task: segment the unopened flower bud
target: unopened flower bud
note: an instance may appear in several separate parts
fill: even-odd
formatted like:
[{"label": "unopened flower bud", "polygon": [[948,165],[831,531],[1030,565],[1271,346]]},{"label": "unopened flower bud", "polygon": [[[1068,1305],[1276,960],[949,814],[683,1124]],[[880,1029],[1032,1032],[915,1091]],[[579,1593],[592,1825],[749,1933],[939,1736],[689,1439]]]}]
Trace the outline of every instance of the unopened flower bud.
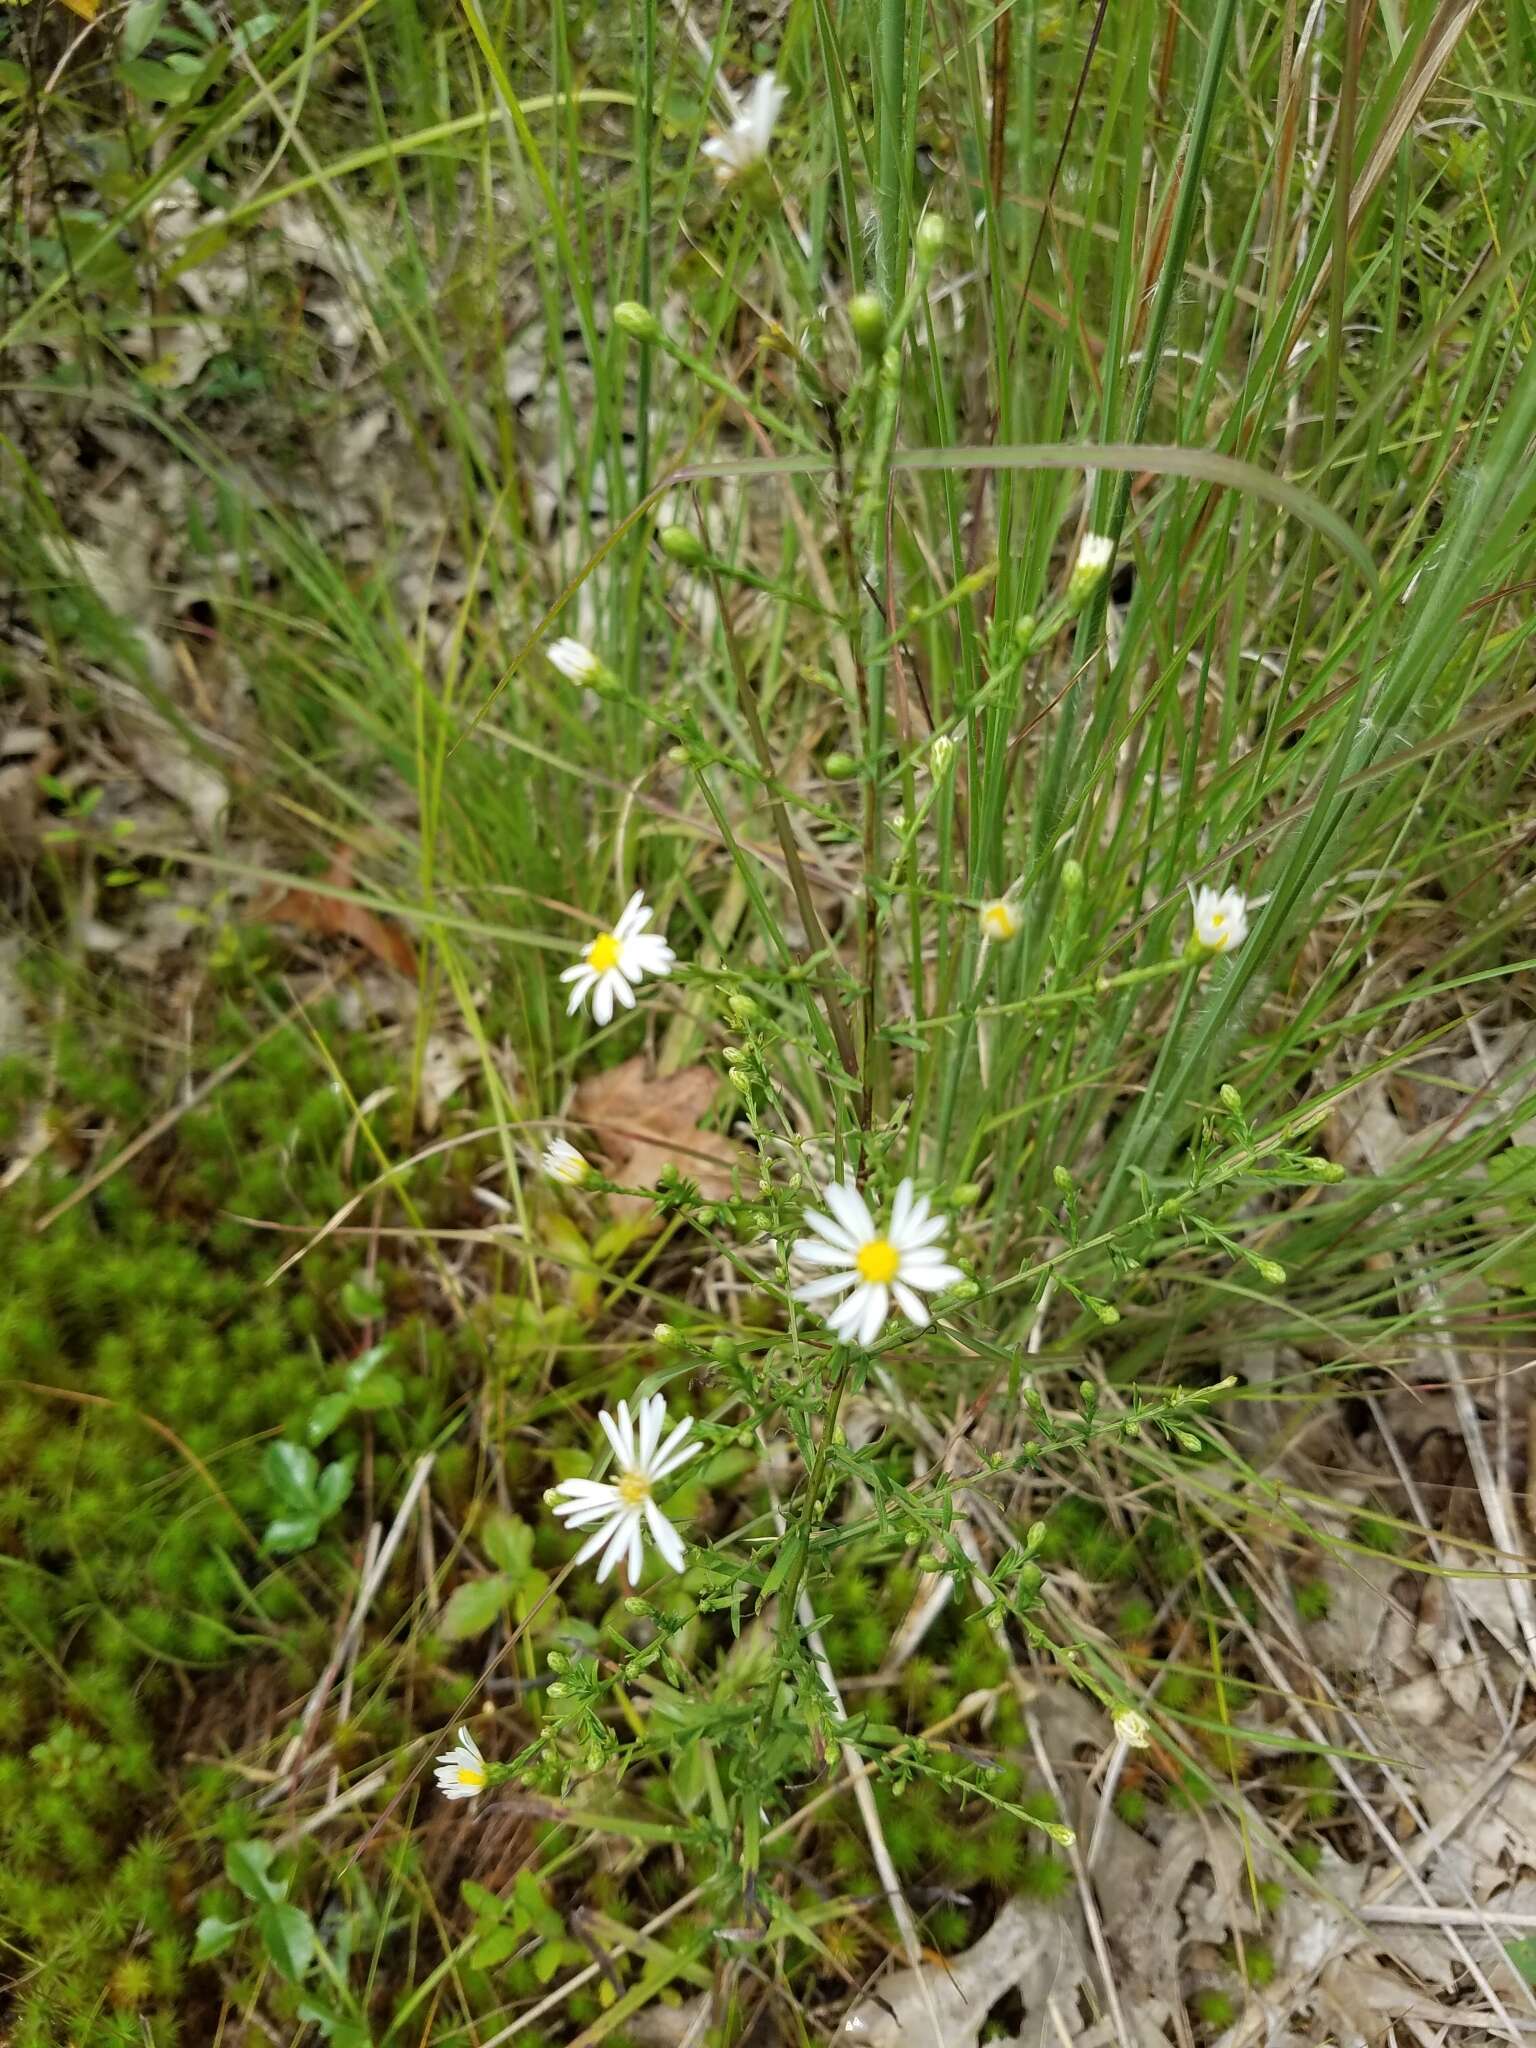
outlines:
[{"label": "unopened flower bud", "polygon": [[980,1183],[970,1181],[956,1186],[952,1192],[951,1200],[956,1207],[970,1208],[981,1200],[982,1190]]},{"label": "unopened flower bud", "polygon": [[1316,1181],[1327,1184],[1337,1184],[1347,1178],[1345,1166],[1337,1162],[1314,1157],[1308,1164],[1309,1176]]},{"label": "unopened flower bud", "polygon": [[858,773],[859,764],[853,756],[843,751],[835,751],[827,756],[823,764],[824,773],[831,780],[844,780],[849,779]]},{"label": "unopened flower bud", "polygon": [[1277,1286],[1284,1284],[1287,1276],[1285,1267],[1278,1262],[1264,1257],[1256,1257],[1252,1262],[1255,1270],[1261,1279],[1270,1285]]},{"label": "unopened flower bud", "polygon": [[659,1347],[665,1348],[679,1344],[683,1341],[682,1333],[672,1325],[662,1321],[655,1326],[652,1333],[652,1341]]},{"label": "unopened flower bud", "polygon": [[640,343],[650,345],[662,340],[662,329],[654,314],[639,302],[626,301],[618,303],[612,310],[612,323],[622,331]]},{"label": "unopened flower bud", "polygon": [[1063,893],[1069,897],[1079,896],[1083,890],[1085,877],[1081,863],[1074,858],[1069,857],[1063,864],[1060,875],[1060,883]]},{"label": "unopened flower bud", "polygon": [[862,351],[869,356],[878,355],[884,348],[888,326],[887,310],[879,295],[871,293],[859,293],[850,300],[847,308],[850,325]]},{"label": "unopened flower bud", "polygon": [[708,560],[707,552],[703,544],[695,534],[685,527],[672,523],[659,529],[657,539],[662,551],[672,560],[686,567],[699,567]]},{"label": "unopened flower bud", "polygon": [[1089,532],[1083,536],[1068,583],[1067,595],[1068,603],[1078,608],[1083,605],[1109,573],[1114,560],[1115,544],[1109,536]]},{"label": "unopened flower bud", "polygon": [[944,221],[939,215],[931,212],[924,214],[915,231],[914,244],[918,266],[925,271],[932,269],[944,252],[947,236]]},{"label": "unopened flower bud", "polygon": [[935,781],[942,781],[952,766],[956,749],[954,740],[946,735],[940,735],[933,742],[930,752],[932,774]]},{"label": "unopened flower bud", "polygon": [[1058,1191],[1065,1195],[1075,1192],[1076,1183],[1070,1171],[1062,1165],[1058,1164],[1053,1169],[1053,1181]]},{"label": "unopened flower bud", "polygon": [[1231,1083],[1223,1083],[1219,1091],[1220,1100],[1227,1112],[1235,1114],[1241,1111],[1243,1098]]}]

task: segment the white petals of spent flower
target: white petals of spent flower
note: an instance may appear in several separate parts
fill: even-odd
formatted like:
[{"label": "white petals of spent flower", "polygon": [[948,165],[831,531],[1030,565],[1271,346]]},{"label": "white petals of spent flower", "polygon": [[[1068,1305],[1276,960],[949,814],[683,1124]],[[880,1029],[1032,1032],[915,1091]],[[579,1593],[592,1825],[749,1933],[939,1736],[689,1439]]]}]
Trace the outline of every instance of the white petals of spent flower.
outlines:
[{"label": "white petals of spent flower", "polygon": [[1020,921],[1014,908],[1006,899],[998,898],[981,903],[978,915],[983,937],[994,943],[1003,943],[1015,937],[1020,929]]},{"label": "white petals of spent flower", "polygon": [[596,654],[582,642],[572,637],[562,637],[550,644],[546,651],[549,659],[559,672],[575,684],[590,684],[604,673],[603,665]]},{"label": "white petals of spent flower", "polygon": [[645,930],[654,913],[637,890],[611,931],[604,931],[584,947],[581,962],[562,972],[560,980],[573,984],[567,1014],[575,1014],[590,993],[592,1016],[599,1027],[610,1023],[616,1004],[627,1009],[635,1006],[634,988],[646,977],[666,978],[675,963],[675,954],[662,937]]},{"label": "white petals of spent flower", "polygon": [[714,163],[716,179],[724,185],[741,176],[766,158],[776,123],[788,96],[769,70],[756,79],[730,129],[724,135],[710,137],[702,144],[702,153]]},{"label": "white petals of spent flower", "polygon": [[1242,943],[1248,932],[1248,905],[1244,894],[1234,889],[1219,891],[1206,884],[1192,892],[1194,932],[1198,943],[1209,951],[1217,953],[1235,950]]},{"label": "white petals of spent flower", "polygon": [[1150,1745],[1152,1737],[1151,1726],[1145,1717],[1135,1710],[1123,1709],[1115,1712],[1113,1716],[1113,1726],[1117,1740],[1128,1748],[1143,1749]]},{"label": "white petals of spent flower", "polygon": [[547,1145],[542,1155],[542,1168],[549,1177],[570,1186],[581,1186],[591,1173],[590,1164],[576,1148],[564,1139],[556,1138]]},{"label": "white petals of spent flower", "polygon": [[436,1778],[439,1789],[446,1798],[457,1800],[475,1798],[486,1785],[486,1763],[477,1743],[467,1727],[461,1727],[458,1732],[458,1741],[455,1747],[441,1754],[437,1760]]},{"label": "white petals of spent flower", "polygon": [[928,1197],[916,1195],[909,1177],[897,1186],[886,1225],[877,1227],[866,1202],[851,1179],[827,1185],[824,1196],[830,1214],[808,1209],[803,1220],[815,1235],[795,1242],[792,1255],[803,1265],[831,1270],[794,1288],[794,1299],[810,1306],[827,1302],[835,1295],[845,1296],[833,1308],[819,1310],[839,1340],[868,1347],[880,1332],[894,1305],[915,1325],[926,1326],[931,1319],[920,1295],[937,1293],[963,1280],[961,1269],[945,1261],[940,1244],[948,1226],[944,1218],[931,1215]]},{"label": "white petals of spent flower", "polygon": [[682,1571],[685,1561],[684,1544],[654,1498],[654,1489],[705,1447],[700,1441],[686,1442],[693,1421],[686,1417],[663,1438],[668,1419],[664,1396],[658,1394],[640,1402],[632,1420],[627,1403],[621,1399],[616,1416],[603,1410],[598,1419],[615,1455],[617,1476],[612,1482],[573,1478],[554,1489],[559,1498],[553,1511],[572,1528],[594,1530],[574,1560],[577,1565],[601,1551],[596,1578],[601,1584],[623,1558],[632,1584],[639,1581],[643,1563],[643,1541],[646,1534],[671,1570]]}]

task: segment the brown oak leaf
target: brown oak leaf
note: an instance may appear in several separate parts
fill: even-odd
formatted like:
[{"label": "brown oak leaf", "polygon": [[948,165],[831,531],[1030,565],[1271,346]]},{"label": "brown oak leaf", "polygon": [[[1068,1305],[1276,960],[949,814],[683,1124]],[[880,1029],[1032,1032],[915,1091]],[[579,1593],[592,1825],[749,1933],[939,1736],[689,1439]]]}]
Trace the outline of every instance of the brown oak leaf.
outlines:
[{"label": "brown oak leaf", "polygon": [[[408,935],[366,906],[304,888],[286,890],[272,905],[259,907],[256,914],[265,921],[293,924],[315,935],[351,938],[366,949],[373,957],[410,979],[418,978],[417,956]],[[329,888],[352,889],[352,849],[343,847],[337,850],[322,880]]]},{"label": "brown oak leaf", "polygon": [[[621,1065],[585,1080],[575,1091],[570,1118],[594,1133],[613,1176],[635,1187],[651,1187],[667,1166],[696,1183],[707,1200],[724,1200],[733,1193],[733,1169],[746,1164],[746,1150],[729,1136],[699,1127],[713,1107],[720,1086],[716,1074],[702,1063],[661,1078],[650,1073],[645,1055],[636,1055]],[[615,1214],[634,1219],[655,1211],[642,1195],[623,1195],[612,1198]]]}]

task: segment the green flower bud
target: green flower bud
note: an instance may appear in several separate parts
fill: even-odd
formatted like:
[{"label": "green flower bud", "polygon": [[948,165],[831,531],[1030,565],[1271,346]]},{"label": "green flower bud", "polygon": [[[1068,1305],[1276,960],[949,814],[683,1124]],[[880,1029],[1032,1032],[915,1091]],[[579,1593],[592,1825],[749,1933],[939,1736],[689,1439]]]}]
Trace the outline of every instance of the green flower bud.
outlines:
[{"label": "green flower bud", "polygon": [[955,1206],[965,1208],[973,1207],[981,1200],[982,1188],[980,1183],[972,1181],[957,1185],[952,1191],[951,1200]]},{"label": "green flower bud", "polygon": [[884,349],[888,327],[888,319],[885,304],[877,294],[861,293],[850,299],[847,310],[851,327],[862,351],[869,356],[876,356]]},{"label": "green flower bud", "polygon": [[1118,1324],[1121,1319],[1119,1311],[1109,1302],[1097,1297],[1085,1295],[1085,1301],[1100,1323],[1107,1327],[1112,1327]]},{"label": "green flower bud", "polygon": [[612,324],[641,344],[652,345],[662,340],[662,330],[660,324],[650,310],[638,302],[622,301],[612,309]]},{"label": "green flower bud", "polygon": [[683,1333],[668,1323],[662,1322],[653,1327],[652,1340],[658,1347],[665,1348],[680,1344],[683,1340]]},{"label": "green flower bud", "polygon": [[1242,1107],[1242,1099],[1238,1091],[1229,1083],[1223,1083],[1218,1094],[1222,1105],[1231,1113],[1238,1113]]},{"label": "green flower bud", "polygon": [[843,751],[835,751],[826,757],[822,767],[829,780],[849,780],[859,772],[859,764],[853,756]]},{"label": "green flower bud", "polygon": [[1255,1270],[1260,1278],[1268,1284],[1275,1286],[1283,1285],[1287,1277],[1285,1266],[1276,1261],[1262,1257],[1256,1257],[1252,1262]]},{"label": "green flower bud", "polygon": [[931,270],[943,254],[947,239],[945,224],[941,216],[931,212],[924,214],[915,231],[914,244],[917,263],[923,271]]},{"label": "green flower bud", "polygon": [[756,1019],[761,1013],[760,1007],[751,997],[737,993],[729,998],[728,1007],[732,1016],[739,1022],[744,1024]]},{"label": "green flower bud", "polygon": [[1343,1165],[1337,1162],[1314,1157],[1309,1163],[1310,1178],[1325,1184],[1337,1184],[1347,1178],[1347,1170]]},{"label": "green flower bud", "polygon": [[1059,1164],[1053,1168],[1053,1181],[1058,1191],[1065,1195],[1075,1192],[1076,1184],[1070,1170]]},{"label": "green flower bud", "polygon": [[699,567],[708,560],[707,550],[697,536],[685,527],[674,524],[660,528],[657,535],[658,545],[671,560],[688,567]]},{"label": "green flower bud", "polygon": [[740,1066],[734,1066],[729,1069],[728,1079],[742,1093],[750,1092],[753,1085],[752,1075]]},{"label": "green flower bud", "polygon": [[948,1292],[950,1299],[957,1303],[969,1302],[978,1298],[981,1291],[979,1284],[973,1279],[967,1278],[955,1284]]},{"label": "green flower bud", "polygon": [[1069,897],[1075,897],[1081,894],[1085,879],[1083,867],[1079,861],[1069,857],[1063,864],[1060,876],[1060,883],[1063,893]]}]

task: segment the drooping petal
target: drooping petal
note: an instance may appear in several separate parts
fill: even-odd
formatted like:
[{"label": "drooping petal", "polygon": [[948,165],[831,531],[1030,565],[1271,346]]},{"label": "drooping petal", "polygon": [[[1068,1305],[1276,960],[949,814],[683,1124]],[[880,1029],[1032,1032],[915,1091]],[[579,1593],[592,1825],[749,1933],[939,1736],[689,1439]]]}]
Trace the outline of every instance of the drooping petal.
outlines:
[{"label": "drooping petal", "polygon": [[844,1270],[834,1274],[802,1283],[791,1290],[792,1298],[802,1303],[810,1304],[827,1299],[852,1287],[860,1284],[860,1276],[856,1271]]},{"label": "drooping petal", "polygon": [[642,1577],[644,1559],[642,1534],[643,1518],[639,1511],[634,1514],[630,1528],[627,1572],[632,1584],[637,1584]]},{"label": "drooping petal", "polygon": [[903,1233],[913,1205],[914,1185],[909,1176],[901,1180],[895,1192],[890,1217],[885,1233],[888,1240],[900,1248],[903,1240]]},{"label": "drooping petal", "polygon": [[847,1337],[859,1324],[865,1312],[873,1289],[869,1283],[862,1283],[827,1315],[827,1325],[839,1336]]},{"label": "drooping petal", "polygon": [[909,1221],[897,1248],[906,1255],[910,1255],[935,1244],[945,1235],[948,1227],[945,1217],[930,1217],[919,1224],[914,1217]]},{"label": "drooping petal", "polygon": [[613,936],[620,941],[643,928],[652,913],[645,903],[643,892],[638,890],[630,897],[613,928]]},{"label": "drooping petal", "polygon": [[654,1501],[648,1499],[645,1504],[645,1516],[652,1540],[658,1552],[673,1571],[680,1572],[685,1568],[686,1556],[684,1546],[674,1527]]},{"label": "drooping petal", "polygon": [[613,994],[622,1006],[634,1009],[636,1000],[633,990],[629,981],[619,969],[615,967],[606,978]]},{"label": "drooping petal", "polygon": [[576,1554],[573,1564],[578,1565],[585,1562],[599,1551],[611,1538],[616,1527],[623,1522],[623,1513],[617,1513],[602,1524]]},{"label": "drooping petal", "polygon": [[658,1394],[641,1401],[638,1412],[637,1447],[637,1467],[648,1471],[665,1421],[666,1409],[664,1398]]},{"label": "drooping petal", "polygon": [[922,1262],[904,1261],[901,1270],[901,1278],[908,1286],[930,1293],[940,1291],[961,1281],[964,1277],[960,1268],[940,1261]]},{"label": "drooping petal", "polygon": [[824,1197],[830,1210],[852,1237],[856,1246],[866,1243],[878,1234],[865,1201],[851,1180],[840,1183],[830,1181],[824,1191]]},{"label": "drooping petal", "polygon": [[707,1447],[702,1440],[696,1438],[688,1441],[692,1427],[692,1418],[683,1418],[656,1451],[650,1463],[649,1469],[652,1480],[656,1482],[669,1475]]},{"label": "drooping petal", "polygon": [[595,1022],[600,1026],[605,1026],[610,1022],[613,1010],[612,979],[611,973],[606,973],[597,980],[592,999],[592,1014]]},{"label": "drooping petal", "polygon": [[623,1514],[615,1517],[609,1542],[599,1562],[595,1578],[600,1585],[604,1581],[627,1550],[638,1531],[639,1514],[637,1509],[627,1507]]},{"label": "drooping petal", "polygon": [[918,1327],[928,1326],[930,1319],[929,1313],[918,1296],[899,1279],[893,1283],[893,1293],[896,1303],[908,1320]]},{"label": "drooping petal", "polygon": [[841,1249],[850,1255],[856,1254],[862,1240],[856,1238],[841,1224],[831,1217],[819,1211],[807,1209],[803,1214],[803,1222],[830,1245]]},{"label": "drooping petal", "polygon": [[873,1342],[888,1317],[890,1302],[889,1290],[885,1286],[876,1284],[868,1289],[871,1298],[866,1305],[858,1330],[858,1341],[866,1346]]},{"label": "drooping petal", "polygon": [[800,1263],[814,1267],[851,1269],[856,1253],[846,1245],[826,1243],[818,1239],[803,1239],[795,1242],[792,1248],[792,1257]]}]

